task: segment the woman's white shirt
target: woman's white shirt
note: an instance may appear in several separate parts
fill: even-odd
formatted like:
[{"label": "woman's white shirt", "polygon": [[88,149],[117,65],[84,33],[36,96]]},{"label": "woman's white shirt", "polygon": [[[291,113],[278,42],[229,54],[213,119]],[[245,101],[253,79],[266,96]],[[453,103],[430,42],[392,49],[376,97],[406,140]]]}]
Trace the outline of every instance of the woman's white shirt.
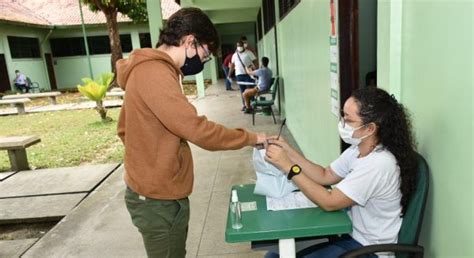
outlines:
[{"label": "woman's white shirt", "polygon": [[401,214],[402,208],[400,202],[402,196],[400,190],[400,169],[397,163],[395,156],[380,144],[371,153],[364,157],[359,158],[359,150],[357,146],[352,146],[342,153],[340,157],[331,163],[330,167],[339,177],[343,178],[335,187],[357,204],[349,208],[348,213],[352,221],[353,227],[352,237],[363,245],[379,244],[386,243],[397,243],[398,235],[402,221]]}]

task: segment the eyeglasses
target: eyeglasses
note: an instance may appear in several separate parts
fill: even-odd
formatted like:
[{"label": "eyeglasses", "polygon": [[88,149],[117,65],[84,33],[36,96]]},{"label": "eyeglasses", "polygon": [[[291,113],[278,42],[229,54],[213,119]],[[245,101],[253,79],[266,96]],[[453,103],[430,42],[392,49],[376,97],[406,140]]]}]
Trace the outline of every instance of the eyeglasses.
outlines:
[{"label": "eyeglasses", "polygon": [[[343,128],[345,128],[346,124],[348,123],[344,118],[345,114],[343,110],[343,109],[340,110],[340,114],[339,121],[340,121]],[[349,121],[349,123],[356,123],[358,122],[363,123],[363,121]],[[361,125],[364,126],[364,125],[365,124]]]},{"label": "eyeglasses", "polygon": [[204,65],[207,61],[208,62],[212,60],[212,57],[210,51],[206,49],[203,45],[196,41],[196,44],[200,46],[204,51],[205,55],[202,62]]}]

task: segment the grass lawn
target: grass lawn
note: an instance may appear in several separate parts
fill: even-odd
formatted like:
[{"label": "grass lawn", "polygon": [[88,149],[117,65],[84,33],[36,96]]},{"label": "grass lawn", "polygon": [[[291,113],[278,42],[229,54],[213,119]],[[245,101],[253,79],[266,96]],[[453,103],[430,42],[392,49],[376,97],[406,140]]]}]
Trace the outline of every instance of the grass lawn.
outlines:
[{"label": "grass lawn", "polygon": [[[97,112],[92,109],[37,113],[22,115],[0,116],[0,136],[29,135],[36,135],[41,138],[41,142],[28,148],[27,153],[29,164],[33,169],[75,166],[87,164],[98,164],[122,161],[124,148],[120,140],[116,135],[116,128],[120,108],[108,109],[108,116],[114,120],[108,123],[102,123]],[[74,103],[85,101],[81,94],[76,92],[64,93],[56,99],[58,103]],[[0,172],[10,171],[10,164],[7,151],[0,151]],[[185,82],[183,86],[185,95],[197,95],[195,83]],[[48,98],[33,99],[27,106],[38,106],[49,105]],[[207,79],[205,83],[206,88],[211,84]],[[110,96],[108,99],[117,99]]]},{"label": "grass lawn", "polygon": [[[0,136],[23,135],[36,135],[41,138],[41,142],[28,148],[27,153],[30,166],[34,168],[46,168],[61,167],[114,162],[121,162],[123,155],[123,147],[121,141],[116,135],[116,127],[120,108],[108,109],[108,114],[114,121],[107,123],[102,123],[98,114],[95,110],[91,109],[68,111],[48,112],[22,115],[0,116]],[[10,171],[10,166],[7,151],[0,151],[0,171]]]}]

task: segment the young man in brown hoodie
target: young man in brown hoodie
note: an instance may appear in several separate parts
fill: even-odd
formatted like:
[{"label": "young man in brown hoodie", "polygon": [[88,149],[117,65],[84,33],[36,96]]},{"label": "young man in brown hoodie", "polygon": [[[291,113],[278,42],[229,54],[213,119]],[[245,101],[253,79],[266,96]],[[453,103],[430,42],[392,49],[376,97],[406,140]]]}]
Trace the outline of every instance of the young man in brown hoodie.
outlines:
[{"label": "young man in brown hoodie", "polygon": [[119,117],[118,134],[125,146],[125,180],[127,187],[125,197],[125,201],[133,223],[141,231],[148,257],[185,257],[185,247],[189,217],[189,202],[188,197],[191,193],[193,185],[193,161],[188,141],[208,150],[225,150],[236,149],[265,142],[265,134],[255,134],[242,129],[228,129],[223,126],[207,120],[206,116],[198,116],[195,108],[188,101],[183,92],[180,81],[183,75],[193,75],[202,71],[204,63],[210,60],[211,53],[215,53],[219,44],[217,32],[209,18],[198,8],[183,8],[171,16],[160,32],[159,41],[156,49],[141,49],[133,51],[127,60],[120,60],[117,64],[117,82],[126,92],[126,97]]}]

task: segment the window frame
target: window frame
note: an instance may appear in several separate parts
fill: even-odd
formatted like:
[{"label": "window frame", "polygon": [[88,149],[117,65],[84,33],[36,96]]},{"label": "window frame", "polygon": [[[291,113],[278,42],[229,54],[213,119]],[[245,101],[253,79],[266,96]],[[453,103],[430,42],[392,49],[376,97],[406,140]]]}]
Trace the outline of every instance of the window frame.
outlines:
[{"label": "window frame", "polygon": [[36,59],[41,58],[41,49],[39,39],[36,37],[12,36],[7,36],[7,39],[10,51],[10,55],[12,59]]},{"label": "window frame", "polygon": [[281,21],[298,5],[301,1],[302,0],[279,0],[279,11],[280,21]]}]

